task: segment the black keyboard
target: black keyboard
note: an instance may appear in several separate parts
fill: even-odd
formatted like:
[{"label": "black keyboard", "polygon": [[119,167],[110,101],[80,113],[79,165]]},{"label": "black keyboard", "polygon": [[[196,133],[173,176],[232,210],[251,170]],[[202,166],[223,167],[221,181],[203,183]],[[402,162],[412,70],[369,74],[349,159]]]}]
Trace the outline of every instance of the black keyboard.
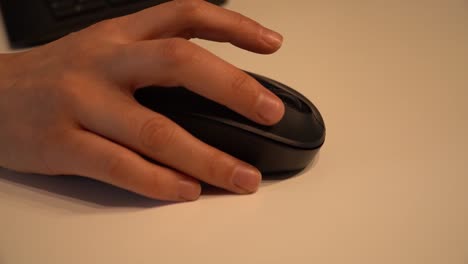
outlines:
[{"label": "black keyboard", "polygon": [[67,18],[80,15],[87,12],[97,12],[102,9],[109,8],[130,3],[149,1],[147,0],[46,0],[46,1],[51,9],[54,16],[59,19]]},{"label": "black keyboard", "polygon": [[[23,48],[43,44],[52,41],[102,20],[125,15],[156,5],[170,1],[168,0],[0,0],[0,6],[7,31],[10,43],[13,48]],[[226,0],[205,0],[218,5],[224,4]]]}]

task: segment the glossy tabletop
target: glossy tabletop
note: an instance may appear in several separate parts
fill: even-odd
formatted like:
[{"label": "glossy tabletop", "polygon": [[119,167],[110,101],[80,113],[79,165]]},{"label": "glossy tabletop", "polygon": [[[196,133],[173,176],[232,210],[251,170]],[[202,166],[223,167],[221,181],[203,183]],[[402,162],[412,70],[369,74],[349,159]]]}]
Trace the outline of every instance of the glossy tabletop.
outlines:
[{"label": "glossy tabletop", "polygon": [[[258,55],[237,49],[229,45],[196,40],[199,44],[241,68],[262,74],[286,83],[311,99],[321,111],[327,125],[327,138],[319,156],[307,169],[295,177],[279,181],[265,180],[257,194],[241,196],[211,190],[204,193],[200,200],[190,203],[170,204],[152,201],[107,185],[79,178],[26,175],[0,169],[0,264],[46,263],[269,263],[319,263],[468,264],[468,2],[464,0],[414,1],[305,1],[231,0],[226,8],[241,12],[282,33],[285,39],[282,49],[274,55]],[[0,35],[1,52],[9,51],[3,31]]]}]

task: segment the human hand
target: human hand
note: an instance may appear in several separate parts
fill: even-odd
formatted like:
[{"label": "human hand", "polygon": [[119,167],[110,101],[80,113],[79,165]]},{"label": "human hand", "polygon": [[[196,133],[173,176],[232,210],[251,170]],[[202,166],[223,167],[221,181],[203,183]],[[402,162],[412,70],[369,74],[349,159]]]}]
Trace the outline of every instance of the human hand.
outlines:
[{"label": "human hand", "polygon": [[[0,166],[18,171],[51,175],[79,175],[96,179],[156,199],[177,201],[196,200],[201,193],[200,180],[236,193],[251,193],[257,190],[261,177],[257,169],[198,140],[167,118],[140,106],[133,97],[134,90],[150,85],[167,86],[182,86],[218,102],[259,123],[269,125],[278,122],[284,113],[284,106],[280,100],[245,73],[188,40],[192,37],[230,43],[244,49],[263,54],[273,53],[281,46],[282,36],[239,14],[199,0],[175,0],[131,15],[104,21],[44,46],[20,53],[0,55]],[[146,156],[158,162],[154,164],[140,156]]]}]

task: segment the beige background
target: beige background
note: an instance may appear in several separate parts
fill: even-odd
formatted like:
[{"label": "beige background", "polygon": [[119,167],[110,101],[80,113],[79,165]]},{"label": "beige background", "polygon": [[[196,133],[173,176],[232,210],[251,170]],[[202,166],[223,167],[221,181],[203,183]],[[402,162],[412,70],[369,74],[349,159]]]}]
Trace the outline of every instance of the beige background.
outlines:
[{"label": "beige background", "polygon": [[[328,131],[326,142],[316,162],[298,177],[278,182],[265,182],[257,194],[248,196],[207,193],[197,202],[181,204],[164,204],[148,200],[102,184],[80,179],[21,175],[0,169],[0,264],[42,263],[360,263],[423,263],[468,264],[468,1],[313,1],[231,0],[227,7],[250,16],[284,34],[285,40],[283,48],[273,56],[254,55],[227,45],[196,41],[218,55],[245,69],[264,74],[288,84],[308,96],[320,109],[325,119]],[[5,38],[0,36],[2,52],[7,49]]]}]

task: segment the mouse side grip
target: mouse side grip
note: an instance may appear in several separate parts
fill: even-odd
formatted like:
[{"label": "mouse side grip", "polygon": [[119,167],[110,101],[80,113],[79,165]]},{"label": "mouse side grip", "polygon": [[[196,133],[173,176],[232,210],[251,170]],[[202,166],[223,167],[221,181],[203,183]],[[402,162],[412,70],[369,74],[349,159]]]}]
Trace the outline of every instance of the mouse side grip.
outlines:
[{"label": "mouse side grip", "polygon": [[263,137],[259,137],[247,131],[217,123],[211,122],[205,119],[199,119],[192,117],[178,115],[176,116],[168,116],[174,121],[193,135],[202,141],[214,147],[258,168],[263,174],[268,175],[280,174],[299,171],[305,168],[313,159],[319,149],[306,149],[294,148],[278,142]]}]

